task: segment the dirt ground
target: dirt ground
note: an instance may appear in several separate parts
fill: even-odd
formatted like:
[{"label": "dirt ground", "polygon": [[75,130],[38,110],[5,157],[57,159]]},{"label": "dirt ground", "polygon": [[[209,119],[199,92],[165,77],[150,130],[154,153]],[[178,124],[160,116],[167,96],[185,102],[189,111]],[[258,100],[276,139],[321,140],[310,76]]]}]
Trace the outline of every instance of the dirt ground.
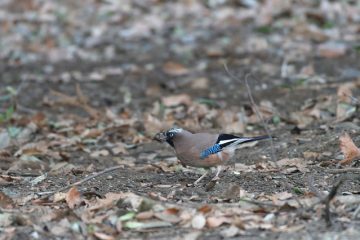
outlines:
[{"label": "dirt ground", "polygon": [[[287,10],[277,16],[274,12],[269,28],[258,28],[256,21],[244,21],[239,24],[231,9],[242,10],[230,3],[209,8],[206,21],[210,21],[217,10],[219,15],[216,23],[196,26],[197,17],[177,19],[146,37],[126,40],[107,35],[92,48],[101,53],[108,46],[115,46],[115,55],[110,59],[99,58],[95,60],[78,59],[55,61],[40,58],[33,62],[18,63],[4,58],[0,65],[0,86],[3,90],[10,87],[17,90],[17,94],[8,101],[3,101],[2,110],[15,103],[17,108],[11,118],[1,123],[3,128],[29,129],[29,123],[34,122],[37,127],[24,141],[19,137],[1,149],[1,192],[11,200],[10,208],[2,203],[0,214],[9,213],[15,216],[9,225],[0,219],[1,239],[253,239],[360,239],[360,218],[355,214],[360,201],[360,179],[356,173],[340,186],[330,208],[332,226],[327,226],[324,214],[325,204],[300,206],[295,204],[297,200],[318,199],[318,193],[328,194],[343,174],[334,174],[328,170],[349,168],[338,164],[344,157],[339,145],[339,138],[347,131],[356,145],[360,146],[358,100],[360,77],[359,27],[353,35],[345,31],[350,37],[333,37],[347,48],[345,53],[319,53],[318,46],[328,41],[316,39],[322,33],[332,41],[332,36],[321,32],[311,33],[287,25],[285,20],[297,18],[294,10],[289,16]],[[203,214],[209,218],[219,211],[232,220],[215,227],[187,225],[181,216],[181,224],[172,222],[171,226],[149,228],[124,227],[116,232],[115,227],[104,220],[95,224],[98,230],[90,231],[91,225],[79,212],[84,206],[74,209],[68,207],[68,200],[54,202],[52,194],[48,199],[36,202],[44,196],[40,193],[55,191],[111,166],[122,166],[116,170],[91,179],[76,187],[89,206],[109,193],[132,193],[142,198],[151,199],[157,204],[191,210],[191,218],[202,206],[209,206],[212,210]],[[195,131],[227,132],[242,135],[258,135],[266,133],[265,126],[274,137],[272,146],[271,141],[262,141],[250,147],[239,149],[215,185],[211,185],[209,176],[198,186],[191,185],[202,173],[202,169],[184,168],[178,163],[170,146],[154,142],[151,138],[155,132],[176,125]],[[351,83],[350,92],[353,101],[345,102],[356,109],[347,117],[339,120],[339,88]],[[234,208],[245,209],[271,225],[248,226],[235,221],[244,216],[226,212]],[[131,210],[119,201],[103,214],[122,216]],[[260,121],[249,98],[245,80],[247,75],[251,93],[266,122]],[[33,165],[19,164],[24,155],[37,157],[41,162]],[[330,21],[323,9],[319,9],[311,20]],[[75,231],[72,224],[77,221],[84,222],[86,231]],[[241,192],[248,199],[265,203],[258,206],[242,201]],[[177,4],[158,2],[156,8],[169,9]],[[273,163],[283,159],[296,162],[275,167]],[[40,216],[51,215],[54,211],[62,212],[46,221]],[[46,173],[46,178],[35,184],[32,180]],[[114,144],[121,142],[119,153],[114,153]],[[226,231],[232,226],[236,226],[236,234]],[[65,230],[54,231],[56,224],[63,226]],[[334,19],[334,31],[342,28]],[[176,21],[182,21],[183,29],[177,29]],[[279,193],[290,193],[289,197],[282,199]],[[195,32],[191,36],[180,32],[186,30]],[[354,160],[350,168],[358,168],[359,164]],[[71,167],[55,169],[61,163]],[[236,78],[232,78],[225,69],[225,65]],[[46,150],[40,147],[40,141],[45,142]],[[245,118],[241,120],[236,113],[242,113]],[[30,143],[39,147],[23,147]],[[184,98],[178,102],[173,96]],[[267,222],[265,216],[274,217]],[[277,205],[268,207],[265,202]],[[69,222],[66,228],[63,219]]]}]

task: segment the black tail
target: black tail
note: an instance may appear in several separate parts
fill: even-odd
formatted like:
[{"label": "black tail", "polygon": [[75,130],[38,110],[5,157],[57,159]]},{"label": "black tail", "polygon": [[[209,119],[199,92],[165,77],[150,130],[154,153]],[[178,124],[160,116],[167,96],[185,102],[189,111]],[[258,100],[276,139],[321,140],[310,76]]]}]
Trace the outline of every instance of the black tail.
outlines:
[{"label": "black tail", "polygon": [[241,137],[240,140],[241,138],[245,139],[249,139],[247,140],[246,140],[240,143],[243,143],[255,141],[266,139],[268,139],[272,137],[268,135],[262,135],[264,136],[250,137]]},{"label": "black tail", "polygon": [[240,145],[240,144],[252,142],[266,139],[272,138],[272,136],[266,135],[262,136],[252,137],[239,137],[239,140],[236,141],[237,144],[235,145]]},{"label": "black tail", "polygon": [[226,134],[221,134],[218,138],[217,142],[220,146],[222,148],[226,147],[235,146],[245,143],[261,140],[270,138],[270,136],[268,135],[253,137],[239,137],[234,135]]}]

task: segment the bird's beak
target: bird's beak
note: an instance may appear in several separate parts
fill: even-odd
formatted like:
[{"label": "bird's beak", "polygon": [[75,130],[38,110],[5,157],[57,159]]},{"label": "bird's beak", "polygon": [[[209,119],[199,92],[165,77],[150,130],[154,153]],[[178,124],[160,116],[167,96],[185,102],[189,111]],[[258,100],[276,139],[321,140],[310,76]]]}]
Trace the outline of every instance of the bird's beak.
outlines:
[{"label": "bird's beak", "polygon": [[167,139],[166,133],[164,132],[160,132],[156,134],[153,138],[153,140],[155,140],[159,142],[165,142]]}]

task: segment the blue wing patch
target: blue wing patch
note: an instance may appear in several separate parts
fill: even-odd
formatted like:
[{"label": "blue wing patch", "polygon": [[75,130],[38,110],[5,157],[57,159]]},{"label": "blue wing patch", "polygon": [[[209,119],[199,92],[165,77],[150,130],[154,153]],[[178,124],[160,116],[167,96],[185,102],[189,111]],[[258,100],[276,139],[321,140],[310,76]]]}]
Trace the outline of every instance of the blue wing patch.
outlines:
[{"label": "blue wing patch", "polygon": [[218,144],[216,144],[208,148],[201,152],[200,157],[202,159],[203,159],[209,156],[210,155],[214,154],[221,151],[221,146]]}]

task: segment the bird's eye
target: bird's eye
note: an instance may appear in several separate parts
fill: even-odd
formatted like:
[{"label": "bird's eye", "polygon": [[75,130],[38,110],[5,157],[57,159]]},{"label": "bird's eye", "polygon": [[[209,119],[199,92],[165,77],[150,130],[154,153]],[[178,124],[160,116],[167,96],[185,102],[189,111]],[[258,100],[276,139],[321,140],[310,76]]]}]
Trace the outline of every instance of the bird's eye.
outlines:
[{"label": "bird's eye", "polygon": [[170,138],[174,137],[174,133],[169,133],[169,137],[172,137]]}]

